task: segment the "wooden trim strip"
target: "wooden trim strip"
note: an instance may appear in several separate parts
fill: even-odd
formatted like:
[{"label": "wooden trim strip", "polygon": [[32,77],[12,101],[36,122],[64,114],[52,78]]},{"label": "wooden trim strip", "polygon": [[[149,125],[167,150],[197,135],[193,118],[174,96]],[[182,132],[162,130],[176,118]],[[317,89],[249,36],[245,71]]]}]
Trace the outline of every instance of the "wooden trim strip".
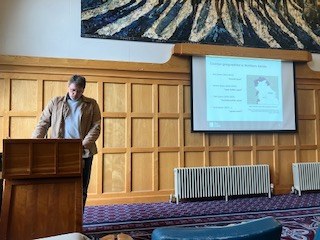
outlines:
[{"label": "wooden trim strip", "polygon": [[297,62],[308,62],[312,60],[312,56],[310,52],[306,51],[298,50],[290,50],[274,49],[252,48],[246,47],[226,46],[212,45],[198,44],[183,43],[179,44],[175,44],[173,51],[173,55],[184,55],[188,56],[197,55],[212,55],[231,56],[246,57],[263,58],[278,59]]}]

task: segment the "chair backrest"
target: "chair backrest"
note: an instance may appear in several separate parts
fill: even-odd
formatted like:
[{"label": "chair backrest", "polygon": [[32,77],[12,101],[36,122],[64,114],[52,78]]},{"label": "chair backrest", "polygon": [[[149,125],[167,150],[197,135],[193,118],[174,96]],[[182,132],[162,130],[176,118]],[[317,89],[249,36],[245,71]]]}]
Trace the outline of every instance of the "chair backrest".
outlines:
[{"label": "chair backrest", "polygon": [[320,229],[319,227],[316,231],[315,236],[313,240],[320,240]]},{"label": "chair backrest", "polygon": [[164,227],[156,228],[152,233],[152,240],[168,240],[172,239],[181,240],[181,239],[188,240],[194,239],[227,240],[257,240],[255,239],[264,240],[276,240],[281,239],[282,226],[275,218],[271,217],[262,218],[231,225],[215,227]]}]

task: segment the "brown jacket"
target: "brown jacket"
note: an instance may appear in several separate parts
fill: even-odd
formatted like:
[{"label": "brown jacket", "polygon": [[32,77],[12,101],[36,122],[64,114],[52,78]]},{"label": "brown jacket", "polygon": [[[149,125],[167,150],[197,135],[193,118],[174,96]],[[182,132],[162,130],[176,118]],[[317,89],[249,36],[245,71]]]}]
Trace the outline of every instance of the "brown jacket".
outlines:
[{"label": "brown jacket", "polygon": [[[51,127],[51,134],[50,138],[63,138],[64,132],[64,120],[69,113],[69,108],[67,102],[67,95],[65,96],[55,97],[52,99],[50,101],[43,111],[38,124],[32,134],[32,138],[44,138],[47,134],[49,128]],[[97,147],[95,142],[98,138],[100,134],[101,128],[101,115],[99,107],[96,101],[93,99],[82,96],[82,102],[80,106],[81,111],[80,135],[82,140],[82,144],[85,149],[89,149],[92,154],[97,154]]]}]

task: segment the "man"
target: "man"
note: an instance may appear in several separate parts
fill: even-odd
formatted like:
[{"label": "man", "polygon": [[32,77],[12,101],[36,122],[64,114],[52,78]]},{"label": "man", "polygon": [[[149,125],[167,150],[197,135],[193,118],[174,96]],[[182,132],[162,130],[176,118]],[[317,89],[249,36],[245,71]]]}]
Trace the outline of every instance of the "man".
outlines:
[{"label": "man", "polygon": [[32,135],[32,138],[42,138],[46,137],[49,128],[51,127],[51,138],[82,139],[83,151],[83,208],[84,208],[87,196],[87,193],[90,177],[93,155],[97,153],[97,147],[95,143],[100,134],[101,126],[101,115],[99,107],[97,103],[94,99],[86,97],[83,94],[86,83],[85,77],[78,75],[73,75],[68,82],[68,93],[64,96],[54,97],[48,104],[43,111],[39,121]]}]

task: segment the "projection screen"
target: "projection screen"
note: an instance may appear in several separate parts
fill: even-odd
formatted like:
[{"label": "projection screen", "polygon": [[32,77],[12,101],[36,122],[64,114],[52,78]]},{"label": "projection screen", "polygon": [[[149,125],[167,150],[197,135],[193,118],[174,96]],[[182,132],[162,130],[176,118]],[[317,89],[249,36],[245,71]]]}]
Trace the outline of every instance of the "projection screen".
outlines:
[{"label": "projection screen", "polygon": [[192,56],[192,79],[191,83],[192,115],[192,131],[208,132],[237,131],[296,131],[295,85],[294,68],[293,62],[270,59],[229,57],[213,56]]}]

